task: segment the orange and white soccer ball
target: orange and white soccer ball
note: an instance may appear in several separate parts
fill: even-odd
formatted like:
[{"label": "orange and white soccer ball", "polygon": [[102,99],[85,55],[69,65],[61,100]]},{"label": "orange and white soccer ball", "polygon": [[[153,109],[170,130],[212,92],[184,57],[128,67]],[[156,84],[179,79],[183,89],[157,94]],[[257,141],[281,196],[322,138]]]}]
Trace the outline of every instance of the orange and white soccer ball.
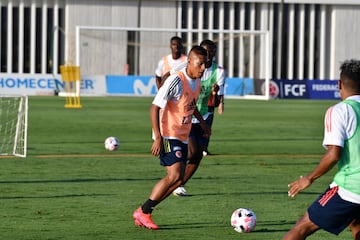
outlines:
[{"label": "orange and white soccer ball", "polygon": [[231,225],[234,229],[236,231],[242,233],[246,233],[250,232],[254,230],[256,225],[256,217],[255,213],[251,210],[246,208],[237,208],[233,213],[231,217]]},{"label": "orange and white soccer ball", "polygon": [[119,139],[116,137],[111,136],[106,138],[104,143],[105,147],[106,150],[110,151],[114,151],[118,149],[120,145]]}]

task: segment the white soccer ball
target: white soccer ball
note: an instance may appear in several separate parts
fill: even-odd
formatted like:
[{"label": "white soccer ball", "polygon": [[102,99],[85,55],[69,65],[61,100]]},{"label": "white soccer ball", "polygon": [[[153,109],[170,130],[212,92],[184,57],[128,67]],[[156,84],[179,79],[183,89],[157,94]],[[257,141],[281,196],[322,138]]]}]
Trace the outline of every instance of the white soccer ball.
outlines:
[{"label": "white soccer ball", "polygon": [[111,136],[111,137],[106,138],[105,143],[104,141],[105,149],[109,151],[113,151],[118,149],[120,145],[119,139],[116,137]]},{"label": "white soccer ball", "polygon": [[246,233],[250,232],[254,230],[256,225],[256,217],[255,213],[251,210],[246,208],[237,208],[233,213],[231,217],[231,225],[234,229],[236,231],[242,233]]}]

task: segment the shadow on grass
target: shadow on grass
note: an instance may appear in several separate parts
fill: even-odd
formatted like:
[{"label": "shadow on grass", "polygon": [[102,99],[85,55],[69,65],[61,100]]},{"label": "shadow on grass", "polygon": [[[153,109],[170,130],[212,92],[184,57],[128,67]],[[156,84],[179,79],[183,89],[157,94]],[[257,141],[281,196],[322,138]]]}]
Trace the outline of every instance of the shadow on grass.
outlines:
[{"label": "shadow on grass", "polygon": [[[297,166],[301,165],[304,166],[317,164],[319,162],[318,160],[306,161],[300,162],[302,163],[296,162],[291,162],[291,161],[279,163],[279,162],[275,163],[263,161],[264,162],[245,162],[240,160],[236,162],[231,161],[229,162],[224,161],[220,162],[210,162],[212,163],[207,162],[206,165],[211,166],[247,166],[262,167],[266,167],[287,166]],[[271,158],[275,158],[279,156],[273,155],[265,155],[263,156],[254,156],[255,158],[257,157],[266,158],[264,157]],[[234,155],[218,155],[219,159],[221,158],[228,157],[234,157]],[[216,158],[216,155],[212,155],[209,157]],[[306,158],[307,160],[308,156],[304,156],[304,160]],[[293,157],[289,156],[287,157],[290,159]],[[311,158],[317,158],[312,156],[311,156]],[[243,157],[240,155],[239,155],[239,156]]]},{"label": "shadow on grass", "polygon": [[167,230],[184,229],[193,229],[204,228],[208,228],[212,226],[215,227],[219,227],[219,224],[215,222],[210,223],[206,223],[202,222],[201,223],[197,222],[188,222],[188,223],[170,224],[163,224],[160,226],[160,230]]},{"label": "shadow on grass", "polygon": [[83,179],[58,179],[50,180],[52,179],[36,180],[18,180],[0,181],[0,184],[34,184],[39,183],[43,184],[44,183],[67,183],[96,182],[103,182],[124,181],[156,181],[160,179],[161,178],[122,178],[124,179],[118,178],[108,178],[104,179],[92,178],[85,178]]},{"label": "shadow on grass", "polygon": [[0,200],[8,200],[25,199],[40,199],[57,198],[66,198],[83,197],[95,197],[112,196],[116,194],[68,194],[66,195],[60,195],[42,196],[22,196],[4,197],[0,197]]},{"label": "shadow on grass", "polygon": [[296,221],[280,220],[278,221],[261,221],[257,222],[257,225],[260,226],[277,226],[288,225],[292,225],[296,223]]},{"label": "shadow on grass", "polygon": [[[189,195],[193,197],[200,196],[209,196],[228,195],[237,195],[235,196],[242,195],[287,195],[287,192],[285,191],[276,191],[264,192],[259,191],[255,192],[235,192],[219,193],[221,192],[213,193],[209,193],[195,194]],[[300,194],[305,195],[316,195],[316,196],[320,194],[320,192],[303,192]]]},{"label": "shadow on grass", "polygon": [[273,232],[271,233],[278,232],[284,232],[284,233],[290,230],[290,228],[282,229],[272,229],[265,228],[261,229],[256,229],[252,232],[264,233],[268,233]]},{"label": "shadow on grass", "polygon": [[289,227],[282,229],[276,229],[277,227],[281,227],[285,225],[291,226],[295,224],[296,222],[297,221],[292,221],[284,220],[282,221],[267,221],[263,222],[263,221],[257,223],[257,225],[254,231],[253,232],[265,233],[276,232],[284,232],[284,233],[290,230],[290,227]]},{"label": "shadow on grass", "polygon": [[[224,227],[225,228],[229,228],[229,225],[225,224],[220,226],[218,222],[210,222],[206,223],[202,222],[201,223],[197,222],[190,222],[192,223],[187,222],[189,223],[169,224],[163,224],[161,225],[159,230],[164,230],[164,231],[168,230],[187,229],[197,229],[213,227],[214,228],[220,228]],[[281,232],[286,232],[291,228],[276,229],[277,227],[281,227],[285,225],[291,225],[295,224],[295,221],[268,221],[266,222],[259,222],[254,231],[252,232],[256,233],[256,232],[260,233]]]}]

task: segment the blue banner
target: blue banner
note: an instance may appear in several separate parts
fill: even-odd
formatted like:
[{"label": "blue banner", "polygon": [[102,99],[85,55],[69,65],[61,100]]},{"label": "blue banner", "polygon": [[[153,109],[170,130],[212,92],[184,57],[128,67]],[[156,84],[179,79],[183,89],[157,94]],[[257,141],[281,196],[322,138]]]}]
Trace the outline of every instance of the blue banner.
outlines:
[{"label": "blue banner", "polygon": [[106,75],[106,90],[108,94],[131,95],[137,95],[146,96],[155,95],[157,91],[155,79],[153,76],[124,76]]},{"label": "blue banner", "polygon": [[225,83],[225,96],[241,96],[249,94],[254,94],[254,80],[251,78],[226,78]]},{"label": "blue banner", "polygon": [[[106,75],[106,90],[107,94],[112,95],[127,95],[146,96],[155,95],[157,91],[155,79],[153,76],[128,76],[110,75]],[[225,83],[225,96],[242,96],[248,94],[254,94],[254,83],[253,79],[249,78],[226,78]]]},{"label": "blue banner", "polygon": [[[19,95],[53,95],[57,92],[63,92],[67,90],[66,83],[61,80],[61,75],[41,74],[0,74],[0,94]],[[105,85],[104,76],[96,75],[89,76],[87,75],[82,75],[80,85],[80,95],[85,96],[101,96],[105,95]]]},{"label": "blue banner", "polygon": [[340,93],[338,87],[338,81],[330,80],[309,80],[307,81],[308,85],[310,99],[340,99]]},{"label": "blue banner", "polygon": [[279,84],[280,94],[280,98],[302,99],[308,99],[309,97],[309,93],[307,87],[307,83],[306,81],[298,80],[281,80],[279,81],[275,81]]},{"label": "blue banner", "polygon": [[278,89],[277,94],[271,97],[285,99],[321,99],[325,100],[327,99],[331,100],[340,99],[340,96],[338,88],[338,81],[334,80],[273,80],[270,84],[276,84]]}]

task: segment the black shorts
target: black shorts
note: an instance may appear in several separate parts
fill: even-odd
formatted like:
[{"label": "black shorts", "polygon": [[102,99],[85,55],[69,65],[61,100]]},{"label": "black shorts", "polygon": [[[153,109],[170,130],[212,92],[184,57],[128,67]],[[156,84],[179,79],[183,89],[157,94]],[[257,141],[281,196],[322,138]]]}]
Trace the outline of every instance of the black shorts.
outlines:
[{"label": "black shorts", "polygon": [[332,187],[334,188],[329,188],[316,200],[313,203],[308,209],[308,212],[310,220],[324,230],[337,235],[341,232],[355,219],[360,220],[360,205],[343,200],[338,194],[338,187]]},{"label": "black shorts", "polygon": [[188,149],[188,145],[184,143],[179,140],[173,139],[162,139],[162,145],[159,158],[160,160],[160,164],[163,166],[170,166],[177,162],[182,162],[185,164],[187,159]]},{"label": "black shorts", "polygon": [[[204,132],[200,125],[200,123],[193,123],[191,129],[189,137],[193,139],[198,145],[203,146],[208,146],[209,142],[209,137],[204,137]],[[208,116],[208,117],[205,121],[210,128],[211,128],[213,120],[213,114],[212,114]]]}]

